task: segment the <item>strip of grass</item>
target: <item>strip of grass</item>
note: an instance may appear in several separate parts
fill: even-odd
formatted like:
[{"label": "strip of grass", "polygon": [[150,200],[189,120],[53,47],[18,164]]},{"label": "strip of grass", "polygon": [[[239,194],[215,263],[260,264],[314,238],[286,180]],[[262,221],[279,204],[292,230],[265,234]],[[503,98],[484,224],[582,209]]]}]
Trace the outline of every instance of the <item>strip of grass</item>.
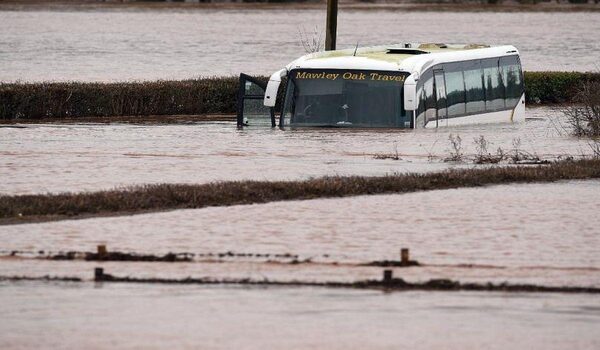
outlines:
[{"label": "strip of grass", "polygon": [[442,172],[425,174],[404,174],[375,177],[352,176],[348,177],[326,177],[302,181],[249,181],[219,182],[199,185],[169,184],[147,185],[99,192],[10,196],[0,196],[0,224],[11,224],[95,216],[132,214],[176,209],[260,203],[276,201],[354,196],[361,195],[398,193],[499,184],[600,178],[600,160],[563,161],[542,166],[529,166],[497,167],[482,169],[447,170]]},{"label": "strip of grass", "polygon": [[[117,83],[92,83],[74,82],[40,83],[0,83],[0,120],[54,120],[59,119],[98,118],[127,116],[131,119],[136,116],[200,115],[211,114],[234,114],[236,110],[238,83],[238,77],[216,77],[191,80]],[[562,72],[525,72],[525,78],[527,103],[545,104],[570,103],[585,81],[600,81],[600,73]],[[268,77],[258,77],[263,81],[267,81]]]}]

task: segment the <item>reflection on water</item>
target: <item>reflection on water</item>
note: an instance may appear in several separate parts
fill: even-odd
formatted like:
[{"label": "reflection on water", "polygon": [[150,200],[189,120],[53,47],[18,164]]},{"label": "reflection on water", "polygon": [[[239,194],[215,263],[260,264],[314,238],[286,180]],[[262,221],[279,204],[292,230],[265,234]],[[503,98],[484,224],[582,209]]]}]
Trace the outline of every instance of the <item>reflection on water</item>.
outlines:
[{"label": "reflection on water", "polygon": [[7,322],[0,322],[0,347],[55,348],[118,348],[262,349],[473,349],[597,349],[600,341],[597,330],[600,320],[597,296],[481,293],[434,293],[412,292],[387,294],[373,291],[353,291],[318,289],[197,287],[192,286],[104,285],[85,285],[17,283],[0,285],[0,311]]},{"label": "reflection on water", "polygon": [[[311,32],[315,27],[324,28],[325,10],[301,10],[289,8],[284,10],[120,11],[0,11],[0,81],[94,80],[107,81],[168,79],[185,79],[200,76],[237,75],[241,72],[265,75],[279,69],[303,54],[299,31],[304,30]],[[600,49],[600,43],[594,39],[600,30],[600,13],[507,13],[367,11],[341,10],[338,19],[338,48],[354,47],[357,42],[362,46],[404,42],[457,42],[499,44],[514,44],[521,52],[525,70],[546,70],[587,71],[597,69],[597,53]]]},{"label": "reflection on water", "polygon": [[[435,130],[350,130],[332,129],[286,130],[259,128],[236,131],[234,123],[202,123],[187,125],[142,126],[136,125],[28,125],[24,128],[0,128],[0,194],[15,194],[106,189],[118,186],[148,183],[202,183],[221,180],[245,180],[303,179],[326,175],[380,175],[397,172],[424,172],[471,165],[442,162],[450,153],[449,134],[461,135],[464,153],[473,155],[477,152],[473,140],[482,134],[490,142],[489,151],[494,153],[499,146],[506,151],[513,149],[513,139],[521,139],[521,150],[537,154],[542,158],[589,153],[589,146],[583,141],[567,136],[554,125],[559,113],[546,108],[527,109],[527,116],[542,118],[514,124],[475,125]],[[396,150],[402,160],[374,159],[374,155],[395,154]]]}]

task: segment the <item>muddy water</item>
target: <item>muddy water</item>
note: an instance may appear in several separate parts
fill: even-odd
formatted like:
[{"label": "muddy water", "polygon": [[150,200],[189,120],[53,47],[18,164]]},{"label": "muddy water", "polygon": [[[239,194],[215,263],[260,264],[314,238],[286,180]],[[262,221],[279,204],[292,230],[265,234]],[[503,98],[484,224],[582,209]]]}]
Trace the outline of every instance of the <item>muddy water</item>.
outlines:
[{"label": "muddy water", "polygon": [[432,293],[412,292],[388,294],[370,291],[345,291],[320,289],[254,288],[248,289],[216,287],[115,285],[87,285],[16,283],[0,285],[0,311],[7,322],[0,322],[0,347],[53,348],[118,348],[249,349],[395,349],[402,347],[413,349],[469,349],[473,348],[500,349],[591,349],[600,346],[597,330],[600,320],[598,297],[549,295],[516,295],[465,293]]},{"label": "muddy water", "polygon": [[123,349],[141,348],[150,349],[178,348],[185,349],[304,349],[395,349],[403,346],[412,349],[472,349],[484,347],[488,349],[593,349],[600,345],[597,330],[600,320],[597,297],[553,295],[516,295],[464,293],[423,293],[415,292],[388,294],[366,291],[336,291],[319,289],[255,288],[247,289],[218,287],[114,285],[18,284],[0,285],[0,312],[11,322],[0,322],[0,346],[4,348],[22,347],[33,348],[111,348],[116,345]]},{"label": "muddy water", "polygon": [[[236,131],[234,123],[200,123],[188,125],[147,126],[118,124],[106,125],[25,125],[21,128],[0,128],[0,194],[12,194],[96,190],[143,183],[201,183],[220,180],[237,180],[252,179],[265,180],[282,179],[287,180],[329,175],[380,175],[397,172],[415,172],[434,171],[451,167],[471,167],[470,162],[459,164],[443,162],[450,153],[449,134],[461,135],[464,155],[476,154],[474,139],[482,135],[490,142],[489,151],[494,153],[499,146],[506,151],[514,149],[513,140],[520,139],[519,149],[545,158],[590,153],[589,145],[585,142],[569,137],[561,126],[560,113],[545,108],[528,110],[527,114],[531,119],[521,123],[510,124],[476,125],[436,130],[346,130],[334,129],[286,130],[259,128]],[[374,155],[395,155],[397,151],[400,160],[374,159]]]},{"label": "muddy water", "polygon": [[[299,31],[312,32],[316,26],[322,31],[325,21],[325,10],[259,10],[147,11],[141,10],[119,11],[0,11],[0,81],[31,81],[64,80],[107,81],[169,79],[184,79],[200,76],[237,75],[241,72],[264,75],[279,69],[305,52],[300,43]],[[461,42],[515,45],[520,49],[525,70],[571,70],[586,71],[598,69],[598,55],[600,44],[595,38],[600,29],[600,13],[469,13],[342,10],[339,15],[338,34],[338,47],[343,48],[365,45],[405,42]]]},{"label": "muddy water", "polygon": [[[600,285],[600,237],[597,233],[600,190],[599,180],[545,184],[491,186],[481,189],[458,189],[396,195],[365,196],[352,198],[281,202],[267,204],[177,211],[140,215],[0,227],[0,241],[4,242],[2,249],[30,252],[45,251],[93,251],[97,244],[107,244],[111,250],[145,253],[189,252],[206,254],[223,252],[297,255],[300,262],[310,258],[311,263],[290,266],[289,260],[270,257],[220,258],[216,256],[191,263],[164,264],[116,263],[106,264],[107,272],[119,275],[177,277],[253,278],[350,281],[380,277],[381,268],[359,267],[353,265],[378,260],[397,260],[400,247],[410,247],[413,257],[426,266],[398,270],[399,275],[411,280],[426,280],[430,278],[451,278],[463,280],[524,282],[557,285]],[[45,275],[91,277],[94,263],[55,262],[18,258],[4,258],[0,268],[0,275]]]}]

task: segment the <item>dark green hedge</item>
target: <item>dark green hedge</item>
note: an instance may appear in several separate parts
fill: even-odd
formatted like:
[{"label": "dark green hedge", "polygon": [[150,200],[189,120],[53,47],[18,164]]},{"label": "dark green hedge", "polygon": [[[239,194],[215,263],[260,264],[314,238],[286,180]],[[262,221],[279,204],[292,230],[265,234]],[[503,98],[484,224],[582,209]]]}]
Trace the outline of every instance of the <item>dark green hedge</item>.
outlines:
[{"label": "dark green hedge", "polygon": [[[235,114],[237,97],[238,77],[222,77],[180,81],[135,82],[125,83],[88,83],[72,82],[62,83],[0,84],[0,119],[28,119],[63,118],[150,115]],[[588,80],[600,81],[600,73],[559,72],[525,72],[525,79],[527,102],[541,104],[569,103],[582,82]],[[259,79],[266,81],[266,76]]]},{"label": "dark green hedge", "polygon": [[563,72],[525,72],[524,76],[526,92],[526,98],[528,103],[543,104],[570,103],[583,82],[588,81],[600,81],[600,73]]},{"label": "dark green hedge", "polygon": [[69,82],[64,83],[0,84],[0,119],[10,119],[21,118],[30,119],[53,118],[67,118],[105,116],[164,115],[234,113],[236,106],[238,77],[224,77],[179,81],[133,82],[127,83],[91,83]]}]

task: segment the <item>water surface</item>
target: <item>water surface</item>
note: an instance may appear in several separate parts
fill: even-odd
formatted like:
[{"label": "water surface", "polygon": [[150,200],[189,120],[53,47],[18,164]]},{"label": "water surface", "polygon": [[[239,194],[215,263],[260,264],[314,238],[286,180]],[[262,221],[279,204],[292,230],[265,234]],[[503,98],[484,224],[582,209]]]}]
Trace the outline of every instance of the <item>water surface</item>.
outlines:
[{"label": "water surface", "polygon": [[[281,10],[178,10],[16,11],[0,11],[0,81],[67,81],[71,80],[98,81],[150,80],[159,79],[186,79],[201,76],[237,75],[241,72],[265,75],[277,70],[305,53],[300,41],[300,32],[323,31],[326,10],[300,9]],[[549,70],[584,71],[597,70],[600,45],[596,37],[600,29],[600,13],[568,12],[564,13],[422,12],[341,10],[338,19],[338,48],[354,47],[358,41],[361,46],[408,42],[429,42],[513,44],[521,51],[524,70]]]},{"label": "water surface", "polygon": [[600,346],[597,329],[600,324],[597,296],[479,293],[434,293],[412,292],[388,294],[374,291],[347,291],[319,289],[257,288],[245,289],[221,287],[119,285],[84,285],[21,283],[6,284],[0,285],[0,311],[7,322],[0,322],[0,348],[112,348],[116,346],[125,349],[141,348],[150,349],[179,348],[188,349],[303,349],[309,348],[332,349],[395,349],[399,348],[422,349],[442,348],[447,349],[482,348],[491,349],[592,349]]},{"label": "water surface", "polygon": [[[114,187],[149,183],[202,183],[225,180],[294,180],[327,175],[381,175],[393,173],[436,171],[453,167],[473,167],[468,158],[477,152],[474,140],[482,135],[490,142],[488,152],[495,153],[498,147],[506,151],[514,151],[513,141],[520,140],[519,149],[546,159],[589,154],[590,148],[586,141],[573,138],[559,125],[563,123],[560,112],[545,108],[527,109],[527,117],[534,118],[523,122],[465,126],[435,130],[366,129],[360,130],[324,129],[285,130],[265,128],[249,128],[237,132],[234,123],[207,123],[168,125],[87,124],[75,125],[26,125],[22,128],[0,128],[0,194],[18,194],[109,189]],[[464,163],[443,162],[452,152],[448,139],[451,134],[462,138],[462,151],[467,159]],[[401,160],[375,159],[374,155],[396,155],[396,151]]]}]

